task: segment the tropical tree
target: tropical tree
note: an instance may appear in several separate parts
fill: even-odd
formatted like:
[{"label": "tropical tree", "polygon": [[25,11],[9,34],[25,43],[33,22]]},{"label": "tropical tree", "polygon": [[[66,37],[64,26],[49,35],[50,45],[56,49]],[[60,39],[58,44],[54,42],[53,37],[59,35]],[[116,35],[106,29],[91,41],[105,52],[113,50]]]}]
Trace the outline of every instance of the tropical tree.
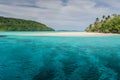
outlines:
[{"label": "tropical tree", "polygon": [[105,15],[104,14],[102,18],[105,19]]},{"label": "tropical tree", "polygon": [[[88,27],[86,31],[91,32],[98,32],[111,33],[120,33],[120,15],[113,14],[115,15],[112,17],[109,15],[106,17],[103,16],[103,21],[102,19],[99,23],[99,18],[96,18],[94,25],[93,24],[91,29],[91,25]],[[105,19],[104,20],[104,18],[105,18]]]},{"label": "tropical tree", "polygon": [[99,18],[97,17],[95,22],[99,22]]}]

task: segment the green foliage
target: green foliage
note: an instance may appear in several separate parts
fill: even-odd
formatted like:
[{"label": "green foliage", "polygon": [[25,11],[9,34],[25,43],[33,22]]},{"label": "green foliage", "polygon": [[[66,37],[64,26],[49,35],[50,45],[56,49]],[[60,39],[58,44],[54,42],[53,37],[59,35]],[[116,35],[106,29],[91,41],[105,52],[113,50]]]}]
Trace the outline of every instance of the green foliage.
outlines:
[{"label": "green foliage", "polygon": [[30,20],[19,19],[13,18],[9,18],[1,17],[0,15],[0,31],[51,31],[55,30],[51,28],[46,26],[47,25],[45,25],[41,23]]},{"label": "green foliage", "polygon": [[120,15],[115,15],[115,14],[112,16],[108,15],[106,18],[103,14],[103,19],[101,21],[97,21],[100,19],[96,18],[97,20],[93,23],[95,24],[92,24],[88,27],[87,27],[86,31],[89,32],[97,32],[110,33],[120,33]]}]

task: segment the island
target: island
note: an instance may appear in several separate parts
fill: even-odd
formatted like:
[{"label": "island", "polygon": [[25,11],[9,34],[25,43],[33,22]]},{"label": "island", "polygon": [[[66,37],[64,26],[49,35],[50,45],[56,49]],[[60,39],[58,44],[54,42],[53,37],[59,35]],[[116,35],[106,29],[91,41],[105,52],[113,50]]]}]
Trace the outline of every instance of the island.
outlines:
[{"label": "island", "polygon": [[94,23],[89,25],[86,29],[87,32],[93,32],[106,33],[120,33],[120,15],[116,14],[112,14],[114,15],[109,16],[111,15],[105,16],[104,14],[101,20],[98,18],[97,17]]},{"label": "island", "polygon": [[47,26],[46,25],[39,22],[34,21],[30,20],[19,19],[15,18],[11,18],[0,16],[0,31],[53,31],[55,30]]}]

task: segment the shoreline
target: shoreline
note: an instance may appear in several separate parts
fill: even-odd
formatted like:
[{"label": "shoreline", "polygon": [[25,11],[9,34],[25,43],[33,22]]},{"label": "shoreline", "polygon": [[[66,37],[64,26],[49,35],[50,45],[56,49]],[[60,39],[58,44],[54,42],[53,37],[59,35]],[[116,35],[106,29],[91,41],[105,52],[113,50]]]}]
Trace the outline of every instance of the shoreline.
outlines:
[{"label": "shoreline", "polygon": [[87,36],[120,36],[120,34],[108,33],[104,33],[90,32],[0,32],[0,35],[10,35],[23,36],[84,36],[82,37]]},{"label": "shoreline", "polygon": [[108,33],[101,33],[87,32],[45,32],[43,33],[39,32],[35,32],[37,33],[32,33],[26,34],[28,33],[24,34],[20,34],[20,35],[25,36],[116,36],[114,35],[118,36],[119,35],[120,37],[120,34]]}]

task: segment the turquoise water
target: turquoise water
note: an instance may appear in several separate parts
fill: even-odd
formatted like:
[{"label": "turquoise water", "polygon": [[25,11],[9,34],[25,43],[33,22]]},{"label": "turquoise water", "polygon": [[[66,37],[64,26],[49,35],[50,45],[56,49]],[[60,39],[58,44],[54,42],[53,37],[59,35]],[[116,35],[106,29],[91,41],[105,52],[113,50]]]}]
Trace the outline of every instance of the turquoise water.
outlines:
[{"label": "turquoise water", "polygon": [[0,36],[0,80],[120,80],[120,36],[92,37],[50,37],[46,36],[42,37],[26,36],[6,35],[8,36],[3,35],[5,36]]}]

